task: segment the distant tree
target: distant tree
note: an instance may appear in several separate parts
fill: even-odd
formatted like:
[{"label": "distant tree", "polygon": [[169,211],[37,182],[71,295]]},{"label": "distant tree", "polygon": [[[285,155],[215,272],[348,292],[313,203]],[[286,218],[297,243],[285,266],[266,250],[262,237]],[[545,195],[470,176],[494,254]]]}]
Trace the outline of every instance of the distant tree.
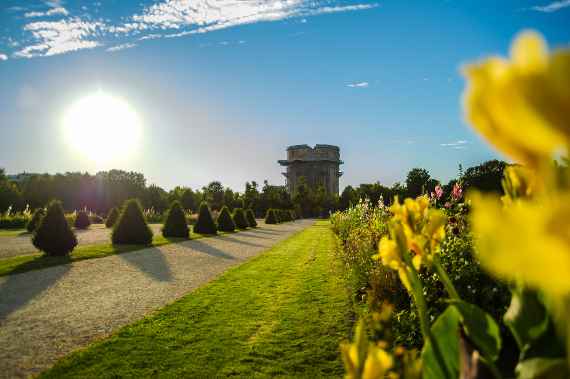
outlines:
[{"label": "distant tree", "polygon": [[305,177],[300,177],[297,183],[295,194],[293,196],[293,203],[300,209],[302,213],[302,217],[309,217],[313,216],[314,211],[313,202],[313,197],[312,192],[306,181]]},{"label": "distant tree", "polygon": [[241,208],[235,208],[233,213],[233,217],[236,227],[240,229],[245,229],[250,226],[249,225],[248,221],[247,221],[245,213],[243,209]]},{"label": "distant tree", "polygon": [[210,210],[206,202],[202,202],[199,211],[198,218],[194,227],[194,232],[202,234],[217,234],[217,228],[212,217]]},{"label": "distant tree", "polygon": [[223,206],[218,216],[217,221],[217,226],[218,230],[226,232],[231,232],[235,231],[236,226],[228,207],[227,206]]},{"label": "distant tree", "polygon": [[208,202],[214,210],[220,210],[224,203],[224,189],[220,181],[213,181],[203,188],[203,193],[204,201]]},{"label": "distant tree", "polygon": [[119,217],[113,228],[112,235],[112,244],[131,244],[150,245],[152,242],[153,234],[146,221],[139,201],[135,199],[131,199],[126,201]]},{"label": "distant tree", "polygon": [[17,185],[8,180],[4,179],[5,180],[0,180],[0,213],[5,212],[10,206],[14,210],[20,210],[24,207],[22,194]]},{"label": "distant tree", "polygon": [[257,223],[255,217],[255,215],[252,209],[247,209],[246,212],[246,216],[248,223],[249,227],[255,228],[256,226],[257,228]]},{"label": "distant tree", "polygon": [[90,225],[91,224],[88,213],[86,211],[82,210],[78,212],[77,213],[74,224],[75,228],[80,229],[87,229]]},{"label": "distant tree", "polygon": [[146,190],[145,198],[144,202],[145,208],[150,208],[154,209],[157,213],[163,213],[168,207],[168,194],[165,190],[158,186],[153,184],[149,186]]},{"label": "distant tree", "polygon": [[180,199],[181,204],[184,209],[192,212],[196,210],[198,202],[197,201],[196,196],[193,191],[189,188],[186,188],[182,193]]},{"label": "distant tree", "polygon": [[32,242],[35,247],[49,256],[62,256],[69,255],[77,245],[77,239],[65,217],[61,203],[58,201],[53,201],[49,203],[45,216],[41,220],[39,225],[33,233]]},{"label": "distant tree", "polygon": [[259,203],[260,194],[258,190],[258,184],[254,181],[250,182],[246,182],[245,186],[244,197],[244,207],[255,209],[258,207]]},{"label": "distant tree", "polygon": [[423,193],[426,193],[428,188],[428,184],[430,180],[430,176],[428,171],[422,168],[412,168],[407,175],[406,181],[407,195],[409,197],[415,198]]},{"label": "distant tree", "polygon": [[339,201],[339,207],[341,210],[345,210],[349,208],[350,206],[355,205],[358,201],[358,195],[354,188],[353,187],[349,185],[349,186],[345,187],[341,194]]},{"label": "distant tree", "polygon": [[112,208],[107,217],[105,222],[105,226],[108,228],[109,228],[113,227],[119,217],[120,213],[118,209],[115,207],[113,208]]},{"label": "distant tree", "polygon": [[506,162],[497,160],[490,160],[478,165],[468,168],[461,177],[462,185],[465,190],[470,189],[476,189],[483,192],[494,192],[499,194],[503,194],[503,191],[501,183],[503,176],[503,172],[508,165]]},{"label": "distant tree", "polygon": [[223,205],[227,206],[231,212],[232,210],[233,212],[235,199],[234,192],[230,189],[232,188],[227,187],[224,191],[223,200]]}]

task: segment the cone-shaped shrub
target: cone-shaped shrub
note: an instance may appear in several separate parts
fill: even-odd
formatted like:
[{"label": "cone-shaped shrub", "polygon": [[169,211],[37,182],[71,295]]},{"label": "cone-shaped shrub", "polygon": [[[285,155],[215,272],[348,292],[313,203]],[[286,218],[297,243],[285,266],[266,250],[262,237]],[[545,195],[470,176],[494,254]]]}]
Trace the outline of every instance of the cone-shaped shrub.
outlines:
[{"label": "cone-shaped shrub", "polygon": [[41,219],[40,223],[36,229],[32,238],[32,242],[35,247],[50,256],[64,256],[69,254],[74,249],[77,244],[77,239],[65,217],[61,203],[58,201],[52,201],[48,206],[45,216]]},{"label": "cone-shaped shrub", "polygon": [[217,234],[217,229],[216,224],[215,224],[208,206],[206,202],[202,202],[200,206],[198,218],[194,227],[194,232],[202,234]]},{"label": "cone-shaped shrub", "polygon": [[162,231],[163,236],[167,238],[169,237],[188,238],[189,236],[189,230],[184,212],[181,205],[179,201],[174,201],[171,206],[167,213],[165,222],[163,226]]},{"label": "cone-shaped shrub", "polygon": [[277,224],[278,222],[277,218],[276,217],[276,212],[272,209],[268,209],[266,213],[265,222],[267,224]]},{"label": "cone-shaped shrub", "polygon": [[249,227],[253,227],[251,228],[257,227],[257,223],[255,217],[255,215],[252,209],[248,209],[244,212],[246,212],[246,218],[248,222]]},{"label": "cone-shaped shrub", "polygon": [[289,212],[291,217],[291,220],[294,221],[297,219],[297,216],[295,211],[294,210],[290,210]]},{"label": "cone-shaped shrub", "polygon": [[245,213],[243,209],[244,208],[235,208],[234,211],[233,217],[237,228],[241,229],[245,229],[250,226],[249,225],[248,221],[247,221]]},{"label": "cone-shaped shrub", "polygon": [[105,224],[106,227],[109,228],[113,227],[117,220],[120,214],[118,209],[115,207],[113,208],[112,208],[107,217]]},{"label": "cone-shaped shrub", "polygon": [[126,201],[119,217],[113,228],[112,237],[112,244],[131,244],[150,245],[152,242],[153,233],[147,224],[143,214],[141,206],[138,200],[134,199],[131,199]]},{"label": "cone-shaped shrub", "polygon": [[291,215],[289,211],[287,210],[282,210],[282,214],[281,218],[287,222],[293,221],[292,220]]},{"label": "cone-shaped shrub", "polygon": [[87,212],[83,211],[79,211],[76,216],[74,223],[75,228],[80,229],[87,229],[90,225],[91,223],[88,215]]},{"label": "cone-shaped shrub", "polygon": [[218,230],[226,232],[231,232],[235,231],[236,225],[231,215],[228,207],[227,206],[223,206],[218,216],[217,222],[217,226]]},{"label": "cone-shaped shrub", "polygon": [[32,217],[26,226],[27,231],[29,232],[33,232],[39,225],[41,221],[41,220],[45,214],[45,212],[43,208],[40,208],[36,209],[32,216]]}]

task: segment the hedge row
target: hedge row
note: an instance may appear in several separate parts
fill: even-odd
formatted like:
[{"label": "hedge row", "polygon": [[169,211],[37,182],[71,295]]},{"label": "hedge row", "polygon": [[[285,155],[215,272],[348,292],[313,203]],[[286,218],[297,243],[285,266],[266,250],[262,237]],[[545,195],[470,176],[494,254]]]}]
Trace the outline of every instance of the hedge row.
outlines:
[{"label": "hedge row", "polygon": [[296,212],[294,210],[274,209],[268,209],[266,214],[265,221],[266,224],[275,224],[292,221],[296,220],[297,218]]}]

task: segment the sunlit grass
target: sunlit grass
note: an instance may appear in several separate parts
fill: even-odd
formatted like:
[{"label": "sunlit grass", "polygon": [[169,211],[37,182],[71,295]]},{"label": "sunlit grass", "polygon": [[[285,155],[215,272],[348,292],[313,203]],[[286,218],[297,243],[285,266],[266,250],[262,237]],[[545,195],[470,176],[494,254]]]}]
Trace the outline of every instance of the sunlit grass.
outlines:
[{"label": "sunlit grass", "polygon": [[122,329],[115,336],[69,356],[43,375],[48,378],[73,377],[100,377],[110,374],[119,377],[147,377],[151,376],[184,377],[341,377],[344,372],[337,344],[348,335],[350,324],[350,303],[344,280],[334,256],[334,238],[327,222],[321,222],[279,244],[260,256],[227,272],[219,278],[151,316]]}]

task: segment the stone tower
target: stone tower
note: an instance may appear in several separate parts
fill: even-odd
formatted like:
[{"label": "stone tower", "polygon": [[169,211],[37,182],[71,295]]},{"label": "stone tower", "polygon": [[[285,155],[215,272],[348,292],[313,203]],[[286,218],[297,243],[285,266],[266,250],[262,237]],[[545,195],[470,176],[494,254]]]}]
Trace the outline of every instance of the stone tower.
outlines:
[{"label": "stone tower", "polygon": [[328,193],[338,195],[339,191],[339,179],[342,174],[339,170],[339,166],[344,163],[340,159],[340,150],[338,146],[318,144],[313,148],[305,144],[301,145],[295,145],[287,147],[287,159],[278,161],[279,164],[286,167],[286,172],[282,174],[286,177],[286,185],[290,193],[294,194],[300,178],[304,177],[308,185],[313,189],[321,185],[325,188]]}]

